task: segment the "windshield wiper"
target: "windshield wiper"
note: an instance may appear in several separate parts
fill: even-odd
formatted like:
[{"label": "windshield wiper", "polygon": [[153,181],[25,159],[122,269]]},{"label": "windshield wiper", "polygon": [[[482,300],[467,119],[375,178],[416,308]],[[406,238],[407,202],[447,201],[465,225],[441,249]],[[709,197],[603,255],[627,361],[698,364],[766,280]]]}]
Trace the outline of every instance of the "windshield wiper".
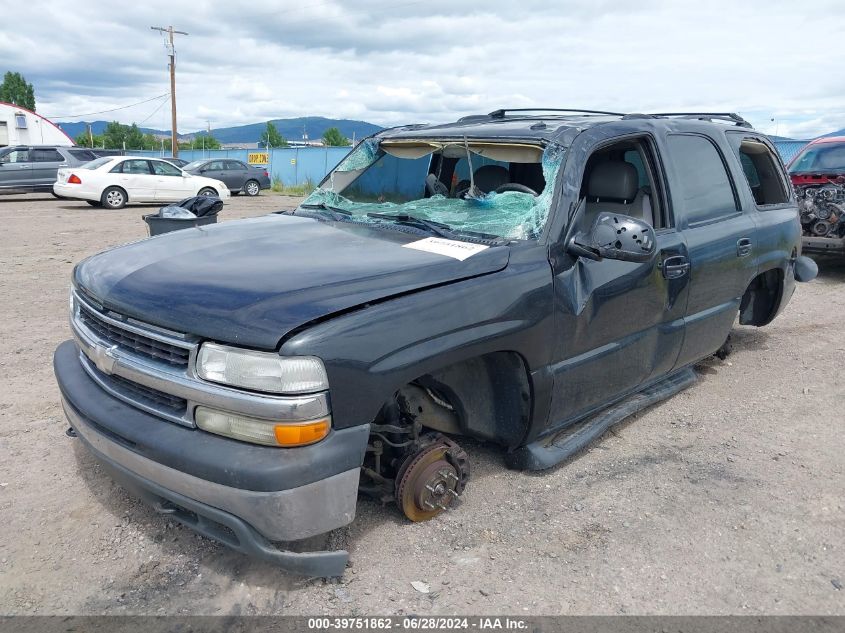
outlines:
[{"label": "windshield wiper", "polygon": [[447,224],[406,214],[391,214],[375,212],[366,214],[370,217],[392,220],[398,223],[417,227],[428,231],[440,237],[456,240],[479,242],[495,246],[507,243],[508,240],[496,235],[461,229],[454,230]]},{"label": "windshield wiper", "polygon": [[385,213],[373,212],[367,214],[368,217],[391,220],[404,224],[415,226],[427,230],[440,237],[453,239],[455,235],[450,226],[446,224],[413,216],[406,214],[391,214]]},{"label": "windshield wiper", "polygon": [[347,210],[339,207],[328,205],[323,202],[313,204],[300,204],[298,208],[323,211],[325,215],[330,215],[332,219],[340,221],[352,216],[353,214]]}]

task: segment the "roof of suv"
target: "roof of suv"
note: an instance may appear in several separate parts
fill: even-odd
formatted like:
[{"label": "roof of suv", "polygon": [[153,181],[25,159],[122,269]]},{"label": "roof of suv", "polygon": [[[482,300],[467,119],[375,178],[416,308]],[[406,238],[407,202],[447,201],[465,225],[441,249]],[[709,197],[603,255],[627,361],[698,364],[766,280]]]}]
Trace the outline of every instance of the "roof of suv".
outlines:
[{"label": "roof of suv", "polygon": [[748,122],[735,113],[689,113],[629,114],[600,111],[560,109],[500,109],[485,115],[475,115],[464,117],[455,122],[435,125],[418,124],[386,129],[375,135],[380,138],[407,138],[434,137],[441,138],[486,137],[504,139],[535,139],[539,141],[559,141],[564,134],[571,131],[580,131],[598,125],[627,120],[643,119],[658,123],[662,121],[671,121],[708,122],[720,121],[747,128],[753,128]]}]

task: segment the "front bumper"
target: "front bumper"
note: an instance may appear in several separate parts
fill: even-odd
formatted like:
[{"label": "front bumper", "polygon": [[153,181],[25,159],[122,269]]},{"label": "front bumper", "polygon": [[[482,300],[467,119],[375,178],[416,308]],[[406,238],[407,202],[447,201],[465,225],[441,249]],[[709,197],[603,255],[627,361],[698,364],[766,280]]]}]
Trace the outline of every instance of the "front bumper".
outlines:
[{"label": "front bumper", "polygon": [[296,541],[336,529],[351,522],[355,515],[359,474],[369,432],[368,425],[333,432],[323,442],[306,447],[289,449],[255,446],[172,424],[128,405],[104,392],[81,367],[77,345],[67,341],[56,350],[53,367],[62,393],[62,403],[69,422],[85,445],[116,479],[158,510],[210,537],[246,553],[272,561],[289,571],[314,576],[341,576],[349,555],[345,552],[296,553],[277,549],[271,541]]}]

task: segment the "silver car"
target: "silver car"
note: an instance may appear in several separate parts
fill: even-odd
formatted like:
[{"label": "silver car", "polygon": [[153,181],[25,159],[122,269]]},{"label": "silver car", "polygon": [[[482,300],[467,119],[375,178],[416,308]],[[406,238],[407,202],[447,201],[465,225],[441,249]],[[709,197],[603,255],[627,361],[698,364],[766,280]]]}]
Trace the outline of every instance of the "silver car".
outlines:
[{"label": "silver car", "polygon": [[57,172],[60,167],[77,167],[98,157],[89,149],[78,147],[52,146],[12,146],[0,148],[0,194],[43,192],[52,192],[53,186],[57,178]]}]

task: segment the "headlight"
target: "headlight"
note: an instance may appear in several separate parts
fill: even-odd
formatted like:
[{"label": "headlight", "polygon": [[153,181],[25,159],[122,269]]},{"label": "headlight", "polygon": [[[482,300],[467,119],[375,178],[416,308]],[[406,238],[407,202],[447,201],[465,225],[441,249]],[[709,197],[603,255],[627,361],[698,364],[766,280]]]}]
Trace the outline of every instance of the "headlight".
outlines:
[{"label": "headlight", "polygon": [[309,445],[319,441],[328,435],[331,425],[331,417],[297,423],[268,421],[200,406],[195,409],[195,420],[198,428],[216,434],[247,442],[272,446],[292,447]]},{"label": "headlight", "polygon": [[209,381],[260,391],[274,393],[304,393],[320,391],[328,389],[328,381],[322,361],[315,357],[282,357],[275,353],[259,352],[229,347],[212,343],[203,343],[197,357],[197,372],[200,377]]}]

